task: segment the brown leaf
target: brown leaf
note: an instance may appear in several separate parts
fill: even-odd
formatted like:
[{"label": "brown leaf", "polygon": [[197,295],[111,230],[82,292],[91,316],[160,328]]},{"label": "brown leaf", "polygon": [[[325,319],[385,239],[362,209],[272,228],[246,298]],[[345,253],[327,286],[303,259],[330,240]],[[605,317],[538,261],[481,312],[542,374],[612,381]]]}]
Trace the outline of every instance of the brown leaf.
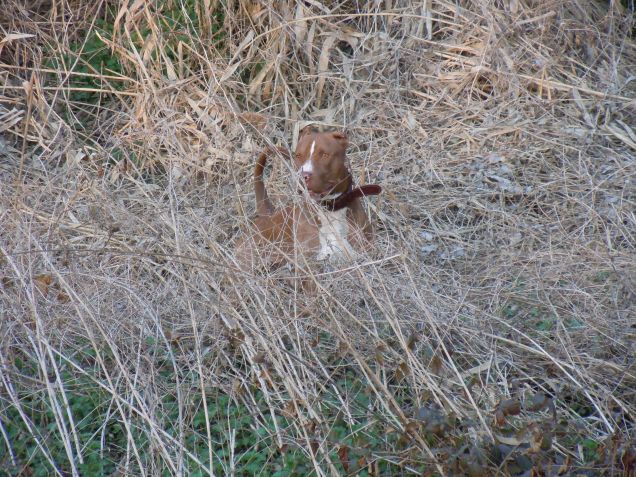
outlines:
[{"label": "brown leaf", "polygon": [[313,419],[311,419],[305,422],[305,428],[309,434],[313,434],[315,431],[317,424],[315,420]]},{"label": "brown leaf", "polygon": [[238,351],[238,350],[243,343],[244,343],[245,337],[243,333],[239,331],[233,333],[232,334],[229,338],[228,342],[229,348],[232,351]]},{"label": "brown leaf", "polygon": [[232,384],[232,393],[236,396],[240,396],[244,394],[244,389],[241,380],[235,378]]},{"label": "brown leaf", "polygon": [[377,346],[375,352],[375,358],[378,364],[380,365],[384,365],[385,362],[382,348],[379,346]]},{"label": "brown leaf", "polygon": [[337,356],[340,358],[344,358],[346,357],[348,353],[348,349],[349,349],[347,344],[346,341],[339,341],[338,344],[338,349]]},{"label": "brown leaf", "polygon": [[400,381],[406,377],[409,373],[409,368],[408,364],[404,361],[401,361],[396,370],[395,374],[396,380]]},{"label": "brown leaf", "polygon": [[495,413],[495,420],[496,424],[500,427],[504,426],[506,422],[504,413],[500,410],[496,410]]},{"label": "brown leaf", "polygon": [[263,363],[261,371],[260,370],[259,376],[273,389],[275,386],[273,384],[270,372],[269,371],[268,367],[263,366],[266,363]]},{"label": "brown leaf", "polygon": [[316,441],[312,440],[310,443],[310,447],[313,454],[316,454],[319,448],[319,443]]},{"label": "brown leaf", "polygon": [[497,424],[501,427],[505,422],[505,417],[513,415],[518,415],[521,411],[521,404],[518,399],[510,399],[499,402],[495,409],[495,416]]},{"label": "brown leaf", "polygon": [[410,351],[414,350],[415,346],[420,339],[420,335],[417,331],[413,331],[409,337],[407,341],[407,347]]},{"label": "brown leaf", "polygon": [[510,399],[499,402],[495,409],[495,418],[496,424],[500,427],[505,425],[506,420],[506,416],[517,415],[521,412],[521,405],[518,399]]},{"label": "brown leaf", "polygon": [[259,131],[263,129],[267,124],[267,118],[263,115],[259,113],[249,112],[244,112],[240,114],[239,113],[238,118],[243,122],[249,124]]},{"label": "brown leaf", "polygon": [[546,396],[546,395],[542,393],[538,393],[532,397],[531,401],[527,404],[526,408],[528,411],[535,412],[545,409],[550,405],[551,399]]},{"label": "brown leaf", "polygon": [[248,12],[250,18],[255,24],[257,21],[259,16],[263,13],[264,9],[264,7],[258,2],[254,2],[252,3],[248,3],[248,5],[246,9]]},{"label": "brown leaf", "polygon": [[463,466],[465,470],[468,477],[487,477],[491,475],[491,472],[490,472],[480,464],[473,462],[466,462]]},{"label": "brown leaf", "polygon": [[566,455],[564,461],[557,471],[557,475],[561,475],[565,474],[568,470],[570,466],[571,462],[571,457],[568,455]]},{"label": "brown leaf", "polygon": [[530,476],[528,477],[543,477],[544,475],[544,473],[540,470],[535,467],[533,467],[530,471]]},{"label": "brown leaf", "polygon": [[410,421],[405,427],[405,431],[406,433],[411,435],[416,434],[419,429],[420,425],[420,423],[416,421]]},{"label": "brown leaf", "polygon": [[441,371],[443,363],[441,358],[437,355],[434,355],[431,359],[430,363],[429,364],[429,368],[433,374],[438,375],[439,375],[440,371]]},{"label": "brown leaf", "polygon": [[25,466],[20,469],[20,473],[17,475],[20,477],[31,477],[34,475],[34,471],[32,467],[30,465],[26,465],[28,466]]},{"label": "brown leaf", "polygon": [[349,447],[345,445],[341,445],[337,452],[341,463],[346,473],[347,471],[347,474],[350,470],[349,456],[348,451],[349,451]]},{"label": "brown leaf", "polygon": [[443,437],[453,426],[453,418],[446,415],[435,406],[430,406],[426,407],[422,407],[417,410],[416,418],[423,422],[424,432],[428,435],[432,434],[439,437]]},{"label": "brown leaf", "polygon": [[397,445],[400,448],[404,448],[408,446],[412,439],[409,435],[405,433],[401,433],[398,438]]},{"label": "brown leaf", "polygon": [[427,434],[433,434],[438,437],[443,437],[446,435],[447,431],[451,429],[450,422],[445,418],[439,419],[430,423],[426,426],[425,430]]},{"label": "brown leaf", "polygon": [[621,457],[621,464],[622,462],[624,472],[628,475],[631,471],[636,470],[636,447],[630,447],[632,448],[627,448],[624,452]]},{"label": "brown leaf", "polygon": [[546,451],[552,448],[552,432],[546,429],[539,428],[533,433],[531,442],[530,442],[532,450],[535,452],[539,452],[541,450]]},{"label": "brown leaf", "polygon": [[482,463],[483,462],[478,453],[472,448],[471,451],[458,456],[456,462],[457,470],[462,472],[462,475],[473,477],[486,477],[492,474],[486,469]]},{"label": "brown leaf", "polygon": [[282,414],[289,419],[295,419],[297,416],[296,407],[294,403],[295,402],[291,400],[286,403],[282,410]]},{"label": "brown leaf", "polygon": [[36,287],[42,295],[47,296],[49,289],[53,282],[53,278],[51,274],[40,274],[34,277],[33,276],[33,281]]}]

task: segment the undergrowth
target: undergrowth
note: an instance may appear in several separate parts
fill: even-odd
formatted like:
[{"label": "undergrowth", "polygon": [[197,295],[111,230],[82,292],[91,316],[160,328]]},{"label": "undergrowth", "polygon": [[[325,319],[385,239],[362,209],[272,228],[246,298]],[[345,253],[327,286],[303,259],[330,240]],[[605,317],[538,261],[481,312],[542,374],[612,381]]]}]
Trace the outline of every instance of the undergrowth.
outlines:
[{"label": "undergrowth", "polygon": [[[0,17],[0,475],[265,475],[632,476],[636,470],[635,426],[636,348],[636,147],[634,14],[631,2],[505,0],[407,2],[219,2],[211,0],[63,2],[8,0]],[[383,195],[365,200],[375,226],[375,248],[355,262],[331,267],[300,260],[292,267],[247,271],[236,266],[234,244],[249,228],[254,206],[251,178],[255,156],[265,145],[294,145],[300,129],[310,123],[347,131],[351,145],[348,154],[356,183],[381,183]],[[275,158],[266,184],[277,204],[299,201],[289,165]],[[300,278],[313,282],[316,293],[306,293],[297,286]]]}]

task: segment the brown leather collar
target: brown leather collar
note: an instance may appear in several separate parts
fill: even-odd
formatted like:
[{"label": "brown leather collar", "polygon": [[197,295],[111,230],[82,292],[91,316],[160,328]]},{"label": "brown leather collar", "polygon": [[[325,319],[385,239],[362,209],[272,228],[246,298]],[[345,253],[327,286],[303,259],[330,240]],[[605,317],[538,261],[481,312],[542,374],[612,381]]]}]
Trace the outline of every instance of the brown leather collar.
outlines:
[{"label": "brown leather collar", "polygon": [[336,198],[328,200],[323,200],[319,203],[328,210],[331,211],[336,211],[348,206],[355,199],[367,196],[380,194],[382,190],[381,186],[377,185],[366,185],[353,189],[350,183],[349,189]]}]

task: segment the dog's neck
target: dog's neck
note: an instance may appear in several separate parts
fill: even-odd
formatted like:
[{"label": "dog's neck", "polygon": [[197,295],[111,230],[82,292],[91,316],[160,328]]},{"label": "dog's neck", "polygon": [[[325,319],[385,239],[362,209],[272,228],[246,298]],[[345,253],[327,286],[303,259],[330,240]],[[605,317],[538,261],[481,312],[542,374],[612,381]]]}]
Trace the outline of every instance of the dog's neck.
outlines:
[{"label": "dog's neck", "polygon": [[346,207],[359,198],[370,195],[377,195],[381,193],[381,187],[378,185],[366,185],[354,189],[351,182],[347,191],[332,198],[328,196],[320,201],[321,206],[330,211],[337,211]]},{"label": "dog's neck", "polygon": [[[346,179],[348,182],[348,186],[346,191],[341,193],[328,194],[320,199],[319,204],[328,211],[334,212],[350,206],[353,202],[362,197],[381,194],[382,189],[380,185],[366,185],[355,188],[353,186],[353,181],[350,175]],[[303,195],[303,190],[299,188],[299,193]]]}]

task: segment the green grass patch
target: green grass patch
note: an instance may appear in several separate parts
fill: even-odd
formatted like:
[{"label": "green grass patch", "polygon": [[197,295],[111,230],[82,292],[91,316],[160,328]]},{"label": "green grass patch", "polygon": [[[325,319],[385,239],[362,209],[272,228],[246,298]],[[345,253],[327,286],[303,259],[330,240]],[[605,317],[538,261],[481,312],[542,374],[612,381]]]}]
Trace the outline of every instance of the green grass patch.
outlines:
[{"label": "green grass patch", "polygon": [[[217,475],[225,475],[233,468],[236,475],[313,475],[313,465],[307,452],[302,449],[304,441],[295,416],[272,415],[260,390],[251,390],[250,409],[240,400],[218,389],[206,389],[207,415],[196,378],[181,377],[181,403],[174,387],[176,380],[165,353],[158,353],[159,345],[153,340],[147,340],[148,350],[161,370],[156,378],[165,392],[153,407],[153,425],[124,402],[125,392],[113,393],[96,365],[94,350],[90,347],[77,352],[73,359],[85,372],[79,372],[62,359],[57,363],[82,457],[80,461],[66,410],[62,412],[65,431],[54,411],[55,404],[42,380],[37,364],[27,356],[19,355],[13,360],[16,373],[37,377],[37,385],[31,383],[15,390],[19,408],[8,395],[0,398],[0,418],[7,434],[7,440],[0,439],[0,463],[12,476],[24,471],[34,476],[47,476],[54,472],[71,473],[73,461],[81,475],[110,475],[120,467],[128,454],[129,468],[134,473],[140,466],[157,468],[162,475],[172,475],[171,466],[152,444],[154,437],[150,427],[163,430],[169,438],[161,437],[174,456],[179,450],[178,440],[184,445],[186,470],[189,475],[206,475],[210,465],[210,442],[212,450],[212,468]],[[350,398],[349,405],[354,422],[346,422],[341,413],[341,404],[334,393],[325,393],[315,404],[328,424],[328,429],[318,429],[315,422],[304,423],[305,431],[316,436],[311,445],[328,445],[330,458],[343,473],[355,469],[361,472],[371,463],[385,475],[397,475],[399,466],[378,458],[374,454],[392,454],[405,446],[397,432],[387,432],[387,426],[371,412],[375,399],[370,390],[350,376],[338,382],[339,392]],[[64,400],[53,376],[49,375],[58,405]],[[284,438],[282,449],[276,436],[276,427]],[[138,460],[130,457],[133,447],[139,456]],[[118,405],[124,410],[125,420],[121,414]],[[108,353],[102,353],[102,359],[108,359]],[[317,451],[318,460],[324,460]]]}]

